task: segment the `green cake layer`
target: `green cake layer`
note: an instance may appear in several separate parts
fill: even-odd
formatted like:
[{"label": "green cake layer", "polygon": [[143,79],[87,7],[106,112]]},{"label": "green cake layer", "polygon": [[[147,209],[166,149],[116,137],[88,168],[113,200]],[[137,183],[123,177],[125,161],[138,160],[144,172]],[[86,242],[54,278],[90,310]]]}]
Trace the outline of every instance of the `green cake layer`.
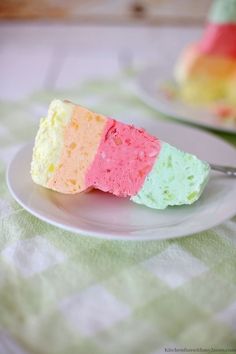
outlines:
[{"label": "green cake layer", "polygon": [[149,175],[146,177],[144,185],[137,195],[136,195],[130,199],[139,204],[143,204],[151,208],[159,209],[163,209],[170,205],[174,205],[191,204],[199,198],[208,180],[210,168],[208,164],[200,160],[195,156],[188,153],[185,153],[166,143],[162,143],[162,149]]},{"label": "green cake layer", "polygon": [[209,21],[215,23],[236,23],[236,0],[215,0],[213,3],[209,16]]}]

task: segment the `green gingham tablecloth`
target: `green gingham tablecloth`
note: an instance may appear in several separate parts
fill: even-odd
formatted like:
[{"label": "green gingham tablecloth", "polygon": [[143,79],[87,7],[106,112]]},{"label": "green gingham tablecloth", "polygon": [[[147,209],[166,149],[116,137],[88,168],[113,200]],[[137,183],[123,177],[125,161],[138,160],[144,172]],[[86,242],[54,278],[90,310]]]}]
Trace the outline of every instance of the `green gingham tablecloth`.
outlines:
[{"label": "green gingham tablecloth", "polygon": [[[0,354],[34,353],[39,354],[152,354],[192,350],[196,352],[209,352],[228,353],[236,351],[236,217],[213,229],[187,237],[172,240],[141,242],[110,241],[80,236],[49,225],[39,220],[21,208],[12,198],[7,189],[5,178],[6,166],[19,145],[33,138],[37,130],[40,116],[44,115],[50,100],[56,97],[69,99],[111,116],[138,115],[157,117],[157,113],[143,104],[134,93],[131,80],[125,74],[108,80],[99,80],[87,82],[70,90],[57,92],[39,92],[20,102],[1,102],[0,115]],[[223,136],[235,143],[236,138],[227,134]]]}]

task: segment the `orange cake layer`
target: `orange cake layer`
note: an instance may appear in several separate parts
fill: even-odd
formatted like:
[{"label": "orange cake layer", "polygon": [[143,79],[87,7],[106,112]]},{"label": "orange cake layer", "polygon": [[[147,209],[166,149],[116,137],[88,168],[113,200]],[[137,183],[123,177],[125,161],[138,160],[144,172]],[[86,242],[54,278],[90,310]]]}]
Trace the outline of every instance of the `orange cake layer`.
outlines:
[{"label": "orange cake layer", "polygon": [[80,106],[75,106],[71,120],[64,132],[64,148],[63,148],[59,163],[52,177],[48,182],[47,187],[65,193],[77,193],[86,190],[85,179],[85,175],[95,156],[100,143],[101,137],[107,122],[107,118],[102,115],[94,113]]}]

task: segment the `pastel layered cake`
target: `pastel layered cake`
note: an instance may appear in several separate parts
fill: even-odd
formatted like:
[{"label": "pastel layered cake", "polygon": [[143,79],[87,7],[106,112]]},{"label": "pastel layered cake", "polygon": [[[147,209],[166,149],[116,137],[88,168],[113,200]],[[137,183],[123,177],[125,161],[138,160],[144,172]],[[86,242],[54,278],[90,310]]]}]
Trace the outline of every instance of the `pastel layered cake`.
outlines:
[{"label": "pastel layered cake", "polygon": [[184,50],[177,63],[175,70],[175,77],[180,89],[180,96],[186,101],[193,103],[206,103],[218,100],[222,100],[236,105],[236,96],[235,92],[236,84],[236,0],[215,0],[211,9],[207,25],[202,38],[198,43],[191,44]]},{"label": "pastel layered cake", "polygon": [[33,181],[38,184],[61,193],[70,194],[89,192],[92,188],[111,193],[117,196],[130,198],[133,202],[145,205],[152,208],[163,209],[170,205],[191,204],[199,198],[206,184],[209,174],[209,165],[193,155],[183,152],[151,135],[143,129],[128,125],[94,112],[68,101],[54,100],[51,104],[46,118],[42,118],[35,142],[31,167],[31,173]]}]

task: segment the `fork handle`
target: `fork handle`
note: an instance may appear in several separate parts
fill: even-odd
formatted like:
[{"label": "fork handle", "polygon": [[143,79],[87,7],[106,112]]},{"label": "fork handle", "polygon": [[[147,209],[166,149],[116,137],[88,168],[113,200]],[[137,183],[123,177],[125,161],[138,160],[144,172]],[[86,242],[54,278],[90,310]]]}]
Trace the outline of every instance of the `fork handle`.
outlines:
[{"label": "fork handle", "polygon": [[236,177],[236,168],[234,167],[225,166],[213,164],[210,164],[211,169],[215,171],[221,172],[227,175],[232,177]]}]

